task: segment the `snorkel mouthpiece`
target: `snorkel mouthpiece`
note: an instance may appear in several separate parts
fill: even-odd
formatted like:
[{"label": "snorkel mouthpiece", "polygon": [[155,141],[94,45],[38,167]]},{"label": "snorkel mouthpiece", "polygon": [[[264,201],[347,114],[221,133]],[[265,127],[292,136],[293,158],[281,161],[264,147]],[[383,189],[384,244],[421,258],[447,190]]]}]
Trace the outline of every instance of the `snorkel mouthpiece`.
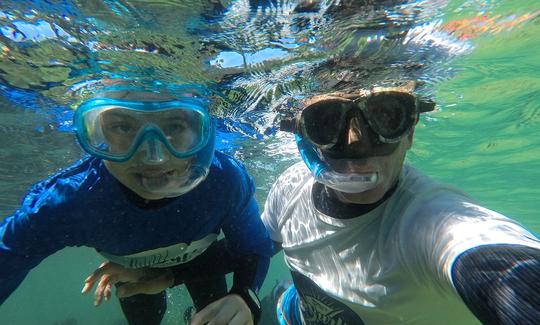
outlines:
[{"label": "snorkel mouthpiece", "polygon": [[315,177],[317,181],[337,191],[345,193],[359,193],[367,191],[375,187],[377,184],[379,178],[377,173],[346,174],[337,173],[328,169],[324,169],[317,175]]},{"label": "snorkel mouthpiece", "polygon": [[201,183],[205,179],[208,174],[208,171],[200,166],[194,165],[187,170],[186,173],[178,175],[174,172],[167,173],[165,172],[159,175],[154,175],[154,177],[143,177],[141,182],[145,189],[155,194],[160,194],[164,197],[175,197],[186,193]]}]

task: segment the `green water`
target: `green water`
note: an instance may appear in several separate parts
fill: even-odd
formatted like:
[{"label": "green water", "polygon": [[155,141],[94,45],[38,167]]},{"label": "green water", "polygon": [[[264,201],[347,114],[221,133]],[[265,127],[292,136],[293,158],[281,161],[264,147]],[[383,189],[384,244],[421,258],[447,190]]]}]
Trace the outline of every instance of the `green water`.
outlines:
[{"label": "green water", "polygon": [[515,218],[538,233],[540,229],[539,209],[540,205],[540,65],[539,18],[512,30],[491,36],[481,37],[475,40],[476,50],[455,65],[460,71],[455,78],[439,85],[438,97],[443,106],[442,111],[431,115],[437,121],[427,121],[417,134],[415,147],[409,156],[409,160],[430,175],[443,181],[454,184],[466,190],[486,206]]},{"label": "green water", "polygon": [[[454,77],[439,84],[437,94],[441,109],[423,118],[416,131],[414,147],[408,154],[408,162],[438,180],[458,186],[476,198],[481,204],[518,220],[534,232],[540,233],[540,41],[540,21],[538,16],[496,33],[485,33],[470,40],[476,50],[451,65],[456,71]],[[68,248],[50,257],[32,271],[20,287],[0,308],[0,324],[10,325],[43,324],[73,325],[78,324],[125,324],[119,307],[115,299],[97,308],[93,307],[91,297],[80,296],[83,278],[102,262],[90,248]],[[7,214],[15,207],[29,185],[78,157],[80,153],[71,136],[64,134],[52,134],[41,137],[29,145],[24,138],[3,139],[0,151],[1,185],[11,193],[0,198],[2,213]],[[257,185],[257,197],[261,207],[271,184],[280,172],[298,160],[298,156],[290,156],[283,147],[293,151],[292,140],[279,135],[262,140],[245,140],[239,143],[238,158],[244,160]],[[170,289],[170,304],[164,324],[180,324],[183,311],[190,303],[184,287]],[[536,1],[507,1],[498,5],[490,15],[504,17],[537,12],[540,8]],[[277,279],[287,278],[288,274],[279,255],[273,259],[271,269],[262,291],[263,296]],[[446,21],[470,16],[475,13],[452,11],[462,2],[451,2]]]}]

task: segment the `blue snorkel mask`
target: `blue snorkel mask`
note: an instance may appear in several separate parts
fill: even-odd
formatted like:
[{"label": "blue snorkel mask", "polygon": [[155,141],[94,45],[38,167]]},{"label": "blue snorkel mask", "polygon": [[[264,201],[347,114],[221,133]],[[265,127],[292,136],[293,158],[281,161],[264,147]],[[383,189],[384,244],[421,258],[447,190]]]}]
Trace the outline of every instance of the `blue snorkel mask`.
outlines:
[{"label": "blue snorkel mask", "polygon": [[133,87],[118,90],[114,88],[82,103],[76,110],[74,116],[74,127],[79,142],[84,150],[95,157],[114,162],[125,162],[131,159],[136,159],[145,165],[162,165],[174,158],[186,160],[186,172],[180,175],[162,175],[168,181],[162,182],[147,180],[146,188],[153,192],[171,196],[177,196],[188,192],[206,178],[213,158],[215,138],[215,123],[208,113],[206,101],[187,92],[174,97]]}]

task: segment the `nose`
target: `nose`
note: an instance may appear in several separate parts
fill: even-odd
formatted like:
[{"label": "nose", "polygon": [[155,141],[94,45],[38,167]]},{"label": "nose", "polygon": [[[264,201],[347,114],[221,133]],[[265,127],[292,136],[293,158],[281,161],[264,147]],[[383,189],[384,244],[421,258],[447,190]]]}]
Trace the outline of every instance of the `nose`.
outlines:
[{"label": "nose", "polygon": [[349,145],[360,142],[364,139],[366,133],[365,129],[365,121],[361,117],[357,115],[350,118],[348,122],[348,128],[346,132],[346,144]]},{"label": "nose", "polygon": [[373,148],[372,137],[373,135],[369,128],[366,121],[361,114],[355,115],[349,118],[348,123],[348,127],[344,135],[344,145],[342,148],[344,155],[350,157],[363,157],[368,155],[372,152]]},{"label": "nose", "polygon": [[150,138],[145,141],[140,150],[144,151],[142,156],[142,160],[145,164],[152,165],[156,165],[161,164],[169,160],[169,156],[168,151],[164,146],[162,142],[154,138]]}]

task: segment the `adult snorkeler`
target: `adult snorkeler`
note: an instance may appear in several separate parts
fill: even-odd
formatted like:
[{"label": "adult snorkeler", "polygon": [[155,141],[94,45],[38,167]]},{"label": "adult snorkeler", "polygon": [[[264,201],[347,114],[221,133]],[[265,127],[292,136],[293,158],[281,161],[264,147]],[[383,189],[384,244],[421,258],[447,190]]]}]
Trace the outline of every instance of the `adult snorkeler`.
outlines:
[{"label": "adult snorkeler", "polygon": [[[137,84],[120,83],[106,87],[95,96],[82,103],[75,111],[74,124],[79,144],[91,155],[34,186],[24,199],[20,208],[0,223],[0,304],[14,291],[30,270],[46,257],[67,246],[86,246],[95,248],[107,261],[87,279],[82,293],[89,292],[94,284],[98,282],[94,302],[98,306],[104,298],[108,300],[115,285],[122,309],[130,324],[159,324],[165,313],[167,299],[163,288],[185,283],[197,311],[212,303],[217,319],[248,325],[259,313],[256,294],[266,274],[273,246],[261,221],[254,197],[254,184],[241,163],[226,155],[214,150],[215,123],[208,113],[208,101],[204,88],[195,86],[162,87],[155,89]],[[209,261],[217,267],[224,264],[234,272],[233,288],[228,291],[223,272],[208,271],[205,278],[194,279],[195,270]],[[132,289],[141,279],[162,285],[162,289],[142,288],[136,294]],[[225,240],[216,241],[222,230]]]},{"label": "adult snorkeler", "polygon": [[487,324],[536,324],[540,318],[540,243],[537,237],[513,220],[479,205],[461,191],[435,182],[404,162],[407,150],[412,147],[414,131],[420,113],[433,110],[434,104],[414,95],[411,87],[395,87],[332,93],[308,99],[296,117],[282,120],[281,130],[295,133],[299,151],[304,161],[287,169],[274,184],[267,199],[262,217],[275,245],[283,248],[286,263],[292,274],[293,283],[278,297],[277,316],[280,324],[474,324],[480,322]]}]

